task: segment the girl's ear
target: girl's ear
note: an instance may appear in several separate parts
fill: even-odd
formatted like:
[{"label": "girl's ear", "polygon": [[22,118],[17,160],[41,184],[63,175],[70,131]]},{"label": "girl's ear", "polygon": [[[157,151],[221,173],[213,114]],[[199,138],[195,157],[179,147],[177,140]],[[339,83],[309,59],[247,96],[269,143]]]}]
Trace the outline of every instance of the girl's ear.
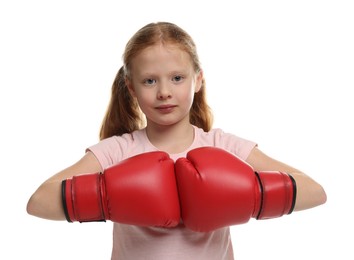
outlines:
[{"label": "girl's ear", "polygon": [[201,89],[203,81],[203,72],[204,71],[200,70],[197,75],[196,80],[195,89],[195,93],[199,92],[200,88]]},{"label": "girl's ear", "polygon": [[125,77],[125,84],[128,89],[129,92],[132,97],[136,97],[134,88],[132,83],[130,79],[127,78],[129,77]]}]

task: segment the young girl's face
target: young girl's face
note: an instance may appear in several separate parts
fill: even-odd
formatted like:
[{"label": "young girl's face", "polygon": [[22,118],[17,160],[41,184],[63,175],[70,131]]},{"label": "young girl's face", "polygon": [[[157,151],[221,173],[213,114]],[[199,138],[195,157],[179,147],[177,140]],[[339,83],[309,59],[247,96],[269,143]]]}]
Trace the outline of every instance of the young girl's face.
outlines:
[{"label": "young girl's face", "polygon": [[146,116],[148,126],[151,124],[167,126],[183,122],[189,124],[189,112],[193,101],[194,93],[198,91],[201,87],[202,81],[202,72],[195,73],[192,62],[188,53],[171,44],[158,44],[146,48],[136,56],[133,59],[131,63],[130,78],[126,82],[131,94],[136,97],[141,109]]}]

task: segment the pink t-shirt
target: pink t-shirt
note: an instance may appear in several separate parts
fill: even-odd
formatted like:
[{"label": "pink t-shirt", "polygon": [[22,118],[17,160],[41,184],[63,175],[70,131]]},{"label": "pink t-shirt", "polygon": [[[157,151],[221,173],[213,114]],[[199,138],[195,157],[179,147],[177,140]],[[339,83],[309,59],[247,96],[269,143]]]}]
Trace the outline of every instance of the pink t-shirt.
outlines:
[{"label": "pink t-shirt", "polygon": [[[113,239],[112,260],[148,259],[155,260],[196,260],[200,259],[207,260],[234,260],[230,231],[229,227],[219,229],[211,232],[203,233],[192,231],[186,228],[181,224],[174,228],[143,227],[114,223],[113,234]],[[138,154],[159,150],[151,144],[146,134],[145,128],[129,134],[125,134],[121,136],[114,136],[103,140],[97,144],[88,148],[96,157],[100,163],[103,169],[111,166],[125,159]],[[245,160],[248,156],[250,152],[257,144],[253,142],[224,132],[220,129],[213,129],[208,132],[204,132],[201,128],[194,127],[194,140],[191,146],[187,150],[182,153],[169,155],[174,160],[187,155],[188,151],[199,147],[208,146],[218,147],[226,150]]]}]

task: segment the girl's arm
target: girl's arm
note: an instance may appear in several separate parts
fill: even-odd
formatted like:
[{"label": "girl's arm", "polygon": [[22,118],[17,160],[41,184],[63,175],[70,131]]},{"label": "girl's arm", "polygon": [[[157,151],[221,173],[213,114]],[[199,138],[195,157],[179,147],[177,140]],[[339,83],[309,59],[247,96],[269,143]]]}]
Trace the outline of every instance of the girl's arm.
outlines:
[{"label": "girl's arm", "polygon": [[279,171],[287,173],[291,175],[295,179],[297,187],[297,196],[294,211],[305,210],[325,203],[327,198],[324,190],[322,186],[308,176],[302,172],[292,167],[274,159],[261,152],[256,146],[251,152],[246,161],[248,163],[253,167],[255,171]]},{"label": "girl's arm", "polygon": [[62,205],[61,192],[61,183],[63,179],[69,178],[75,175],[87,173],[94,173],[102,171],[101,166],[97,159],[91,152],[87,152],[78,162],[71,166],[61,171],[50,178],[43,183],[39,187],[30,198],[27,204],[27,210],[28,214],[47,219],[54,220],[65,220],[65,217]]}]

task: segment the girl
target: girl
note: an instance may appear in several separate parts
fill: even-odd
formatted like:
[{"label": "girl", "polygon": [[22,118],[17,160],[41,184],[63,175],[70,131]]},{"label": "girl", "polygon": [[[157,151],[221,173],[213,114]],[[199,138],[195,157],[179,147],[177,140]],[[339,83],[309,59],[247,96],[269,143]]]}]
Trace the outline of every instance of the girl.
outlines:
[{"label": "girl", "polygon": [[[236,155],[252,166],[255,171],[273,170],[286,172],[292,175],[297,184],[297,196],[294,211],[308,209],[325,203],[326,197],[324,189],[315,181],[297,169],[271,158],[261,151],[254,142],[226,133],[219,129],[212,129],[212,114],[206,102],[205,83],[195,44],[190,36],[182,29],[172,23],[161,22],[149,24],[139,30],[128,42],[123,57],[124,64],[117,74],[112,87],[112,96],[100,130],[100,142],[88,148],[84,156],[76,163],[46,180],[29,199],[27,210],[29,214],[46,219],[65,220],[61,199],[61,180],[83,173],[101,172],[108,167],[134,155],[159,150],[167,152],[175,160],[186,156],[187,152],[198,147],[207,146],[219,147]],[[194,232],[188,229],[181,223],[175,228],[144,227],[114,223],[112,259],[218,259],[233,259],[233,253],[229,227],[221,228],[211,232]]]}]

